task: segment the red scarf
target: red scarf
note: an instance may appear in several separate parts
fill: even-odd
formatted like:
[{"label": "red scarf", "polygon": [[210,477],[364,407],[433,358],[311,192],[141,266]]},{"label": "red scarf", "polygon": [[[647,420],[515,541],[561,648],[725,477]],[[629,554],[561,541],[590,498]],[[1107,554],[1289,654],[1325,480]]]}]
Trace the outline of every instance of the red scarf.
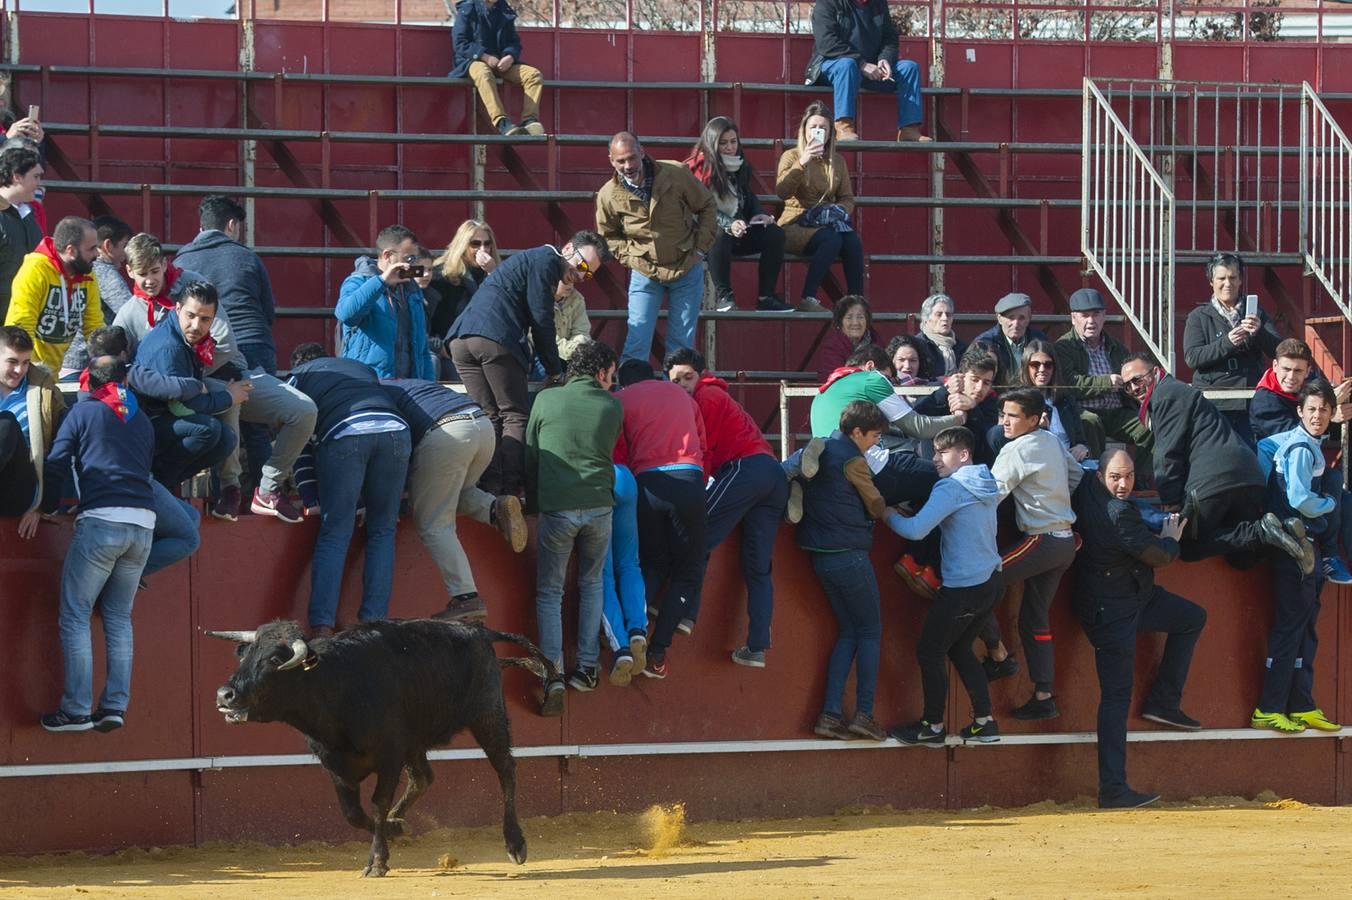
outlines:
[{"label": "red scarf", "polygon": [[37,253],[47,258],[57,270],[63,279],[72,287],[93,279],[92,274],[73,274],[67,271],[64,261],[55,245],[54,240],[50,237],[44,237],[35,248],[33,252]]},{"label": "red scarf", "polygon": [[819,393],[823,393],[835,382],[847,376],[865,370],[860,367],[854,366],[843,366],[836,369],[829,375],[827,379],[819,388]]},{"label": "red scarf", "polygon": [[118,417],[121,421],[126,422],[136,411],[136,403],[133,395],[128,392],[124,385],[114,382],[107,382],[90,393],[90,397],[107,405]]},{"label": "red scarf", "polygon": [[1257,388],[1268,390],[1280,396],[1293,403],[1298,400],[1298,394],[1287,392],[1280,387],[1273,369],[1269,367],[1264,374],[1258,383]]},{"label": "red scarf", "polygon": [[196,344],[189,345],[205,368],[210,368],[213,362],[216,340],[209,335]]},{"label": "red scarf", "polygon": [[1148,425],[1148,405],[1154,390],[1159,385],[1159,380],[1162,376],[1157,367],[1154,371],[1155,375],[1155,381],[1147,391],[1145,397],[1140,400],[1139,419],[1142,425]]},{"label": "red scarf", "polygon": [[173,286],[184,271],[170,263],[165,263],[164,284],[160,293],[153,297],[145,293],[138,284],[133,283],[133,295],[147,301],[147,325],[153,328],[156,323],[156,310],[157,306],[167,311],[173,309],[174,303],[169,294]]},{"label": "red scarf", "polygon": [[87,367],[80,373],[78,384],[80,391],[85,393],[89,393],[89,371]]}]

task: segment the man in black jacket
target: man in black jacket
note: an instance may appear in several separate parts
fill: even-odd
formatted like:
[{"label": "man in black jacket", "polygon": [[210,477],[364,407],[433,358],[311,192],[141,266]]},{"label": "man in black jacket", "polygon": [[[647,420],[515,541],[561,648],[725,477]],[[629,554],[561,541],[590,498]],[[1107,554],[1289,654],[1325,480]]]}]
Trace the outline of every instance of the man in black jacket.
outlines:
[{"label": "man in black jacket", "polygon": [[525,467],[525,430],[529,411],[528,380],[533,344],[549,381],[560,380],[563,369],[555,340],[554,293],[560,282],[572,284],[591,278],[605,260],[606,244],[597,233],[583,230],[560,249],[547,245],[513,254],[487,277],[448,332],[444,349],[453,360],[469,394],[491,418],[497,437],[497,449],[480,485],[491,494],[521,494]]},{"label": "man in black jacket", "polygon": [[[1194,309],[1187,317],[1184,332],[1184,361],[1193,371],[1193,385],[1198,388],[1246,388],[1255,386],[1267,367],[1267,359],[1273,357],[1281,338],[1266,313],[1259,309],[1256,316],[1246,316],[1242,293],[1244,267],[1241,258],[1235,254],[1219,253],[1207,262],[1206,272],[1212,291],[1212,298]],[[1215,400],[1216,406],[1230,422],[1241,439],[1251,446],[1256,442],[1250,431],[1246,400]]]},{"label": "man in black jacket", "polygon": [[996,325],[977,335],[971,345],[984,344],[994,353],[999,363],[995,384],[1002,386],[1012,385],[1019,380],[1019,374],[1023,368],[1022,354],[1029,341],[1035,339],[1047,341],[1047,336],[1039,330],[1031,327],[1031,296],[1021,293],[1008,293],[995,303]]},{"label": "man in black jacket", "polygon": [[1154,802],[1160,796],[1131,790],[1125,776],[1127,721],[1132,693],[1137,635],[1142,632],[1162,632],[1168,634],[1158,673],[1141,713],[1143,718],[1182,730],[1197,731],[1201,725],[1180,710],[1180,701],[1195,645],[1206,622],[1205,609],[1154,584],[1154,572],[1179,556],[1179,538],[1186,523],[1175,513],[1168,518],[1159,537],[1148,530],[1130,496],[1134,483],[1134,468],[1130,453],[1118,448],[1101,456],[1097,478],[1085,479],[1074,496],[1077,528],[1084,544],[1076,555],[1073,607],[1094,649],[1101,694],[1097,723],[1100,808],[1135,808]]},{"label": "man in black jacket", "polygon": [[816,0],[812,15],[814,50],[806,71],[806,85],[828,83],[833,87],[836,142],[858,140],[855,126],[857,95],[860,89],[897,94],[897,141],[930,140],[920,134],[920,126],[923,121],[920,66],[912,60],[898,60],[898,38],[887,0]]},{"label": "man in black jacket", "polygon": [[1305,574],[1313,570],[1315,560],[1303,534],[1263,510],[1266,482],[1254,452],[1240,440],[1226,419],[1198,390],[1162,373],[1148,353],[1135,353],[1128,357],[1120,373],[1129,392],[1141,405],[1145,423],[1154,436],[1154,471],[1161,504],[1166,511],[1178,511],[1191,524],[1180,554],[1186,562],[1223,554],[1235,568],[1247,568],[1262,559],[1256,551],[1265,546],[1280,549],[1299,561]]},{"label": "man in black jacket", "polygon": [[364,621],[387,618],[394,570],[396,522],[411,452],[410,430],[391,395],[381,386],[372,368],[356,360],[326,357],[316,344],[302,344],[293,351],[289,383],[311,398],[317,407],[315,464],[318,477],[321,522],[313,554],[308,620],[314,635],[333,633],[345,562],[355,522],[358,498],[364,498],[367,512],[363,596],[357,619]]}]

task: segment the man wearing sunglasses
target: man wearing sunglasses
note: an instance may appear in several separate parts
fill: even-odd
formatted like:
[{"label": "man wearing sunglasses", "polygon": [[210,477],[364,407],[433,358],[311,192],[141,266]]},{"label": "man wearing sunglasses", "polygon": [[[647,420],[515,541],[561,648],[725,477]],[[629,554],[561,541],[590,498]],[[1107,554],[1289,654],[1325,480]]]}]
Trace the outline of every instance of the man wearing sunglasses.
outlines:
[{"label": "man wearing sunglasses", "polygon": [[1162,373],[1149,353],[1139,352],[1127,357],[1120,372],[1126,390],[1141,406],[1141,421],[1152,432],[1154,469],[1161,507],[1187,520],[1180,557],[1187,562],[1222,554],[1235,568],[1246,568],[1261,560],[1263,548],[1273,548],[1295,558],[1306,576],[1315,568],[1315,555],[1299,520],[1289,518],[1285,523],[1263,509],[1266,481],[1253,450],[1239,437],[1222,412],[1198,390]]},{"label": "man wearing sunglasses", "polygon": [[591,278],[601,265],[607,252],[604,240],[593,231],[580,231],[561,248],[546,245],[514,254],[490,273],[451,327],[443,348],[454,362],[468,393],[492,419],[498,439],[493,459],[480,482],[481,489],[496,495],[521,495],[525,469],[525,433],[529,410],[528,375],[533,354],[537,352],[548,383],[559,381],[563,371],[556,341],[554,297],[560,282],[575,284]]}]

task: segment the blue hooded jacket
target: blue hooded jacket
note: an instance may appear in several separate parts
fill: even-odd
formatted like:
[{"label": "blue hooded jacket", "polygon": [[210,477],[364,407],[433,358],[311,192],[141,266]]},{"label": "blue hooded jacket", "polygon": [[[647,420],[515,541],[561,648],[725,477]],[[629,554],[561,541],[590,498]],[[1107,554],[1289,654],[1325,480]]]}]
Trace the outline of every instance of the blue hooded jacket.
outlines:
[{"label": "blue hooded jacket", "polygon": [[981,464],[969,464],[937,482],[928,501],[913,517],[907,518],[890,509],[885,513],[884,521],[894,532],[911,541],[921,540],[937,526],[941,528],[941,574],[944,585],[959,588],[982,584],[1002,567],[996,539],[996,512],[999,496],[999,488],[988,467]]},{"label": "blue hooded jacket", "polygon": [[505,0],[501,0],[490,6],[482,0],[461,0],[457,3],[453,29],[454,65],[448,76],[452,78],[466,77],[470,63],[486,52],[499,57],[509,55],[519,62],[521,58],[521,43],[514,24],[517,14]]},{"label": "blue hooded jacket", "polygon": [[[341,357],[360,361],[372,367],[380,378],[395,378],[395,344],[398,326],[397,315],[386,295],[386,287],[375,259],[368,256],[357,257],[353,273],[342,282],[335,313],[342,326],[343,345]],[[408,304],[410,325],[410,351],[414,370],[411,377],[427,380],[436,380],[436,363],[427,347],[426,318],[422,291],[413,281],[407,281],[394,290],[404,290]]]}]

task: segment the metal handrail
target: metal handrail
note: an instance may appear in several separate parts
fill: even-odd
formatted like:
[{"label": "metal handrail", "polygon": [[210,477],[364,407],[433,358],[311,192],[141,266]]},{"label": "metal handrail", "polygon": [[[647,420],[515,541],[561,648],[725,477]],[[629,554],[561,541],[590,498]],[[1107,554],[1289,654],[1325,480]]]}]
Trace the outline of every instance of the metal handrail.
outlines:
[{"label": "metal handrail", "polygon": [[1317,278],[1347,318],[1352,321],[1352,191],[1352,143],[1308,82],[1303,82],[1300,127],[1300,206],[1299,245],[1307,271]]},{"label": "metal handrail", "polygon": [[1094,270],[1167,372],[1173,374],[1175,362],[1174,340],[1175,234],[1174,194],[1150,162],[1104,96],[1091,79],[1085,77],[1082,119],[1081,249],[1090,268]]}]

